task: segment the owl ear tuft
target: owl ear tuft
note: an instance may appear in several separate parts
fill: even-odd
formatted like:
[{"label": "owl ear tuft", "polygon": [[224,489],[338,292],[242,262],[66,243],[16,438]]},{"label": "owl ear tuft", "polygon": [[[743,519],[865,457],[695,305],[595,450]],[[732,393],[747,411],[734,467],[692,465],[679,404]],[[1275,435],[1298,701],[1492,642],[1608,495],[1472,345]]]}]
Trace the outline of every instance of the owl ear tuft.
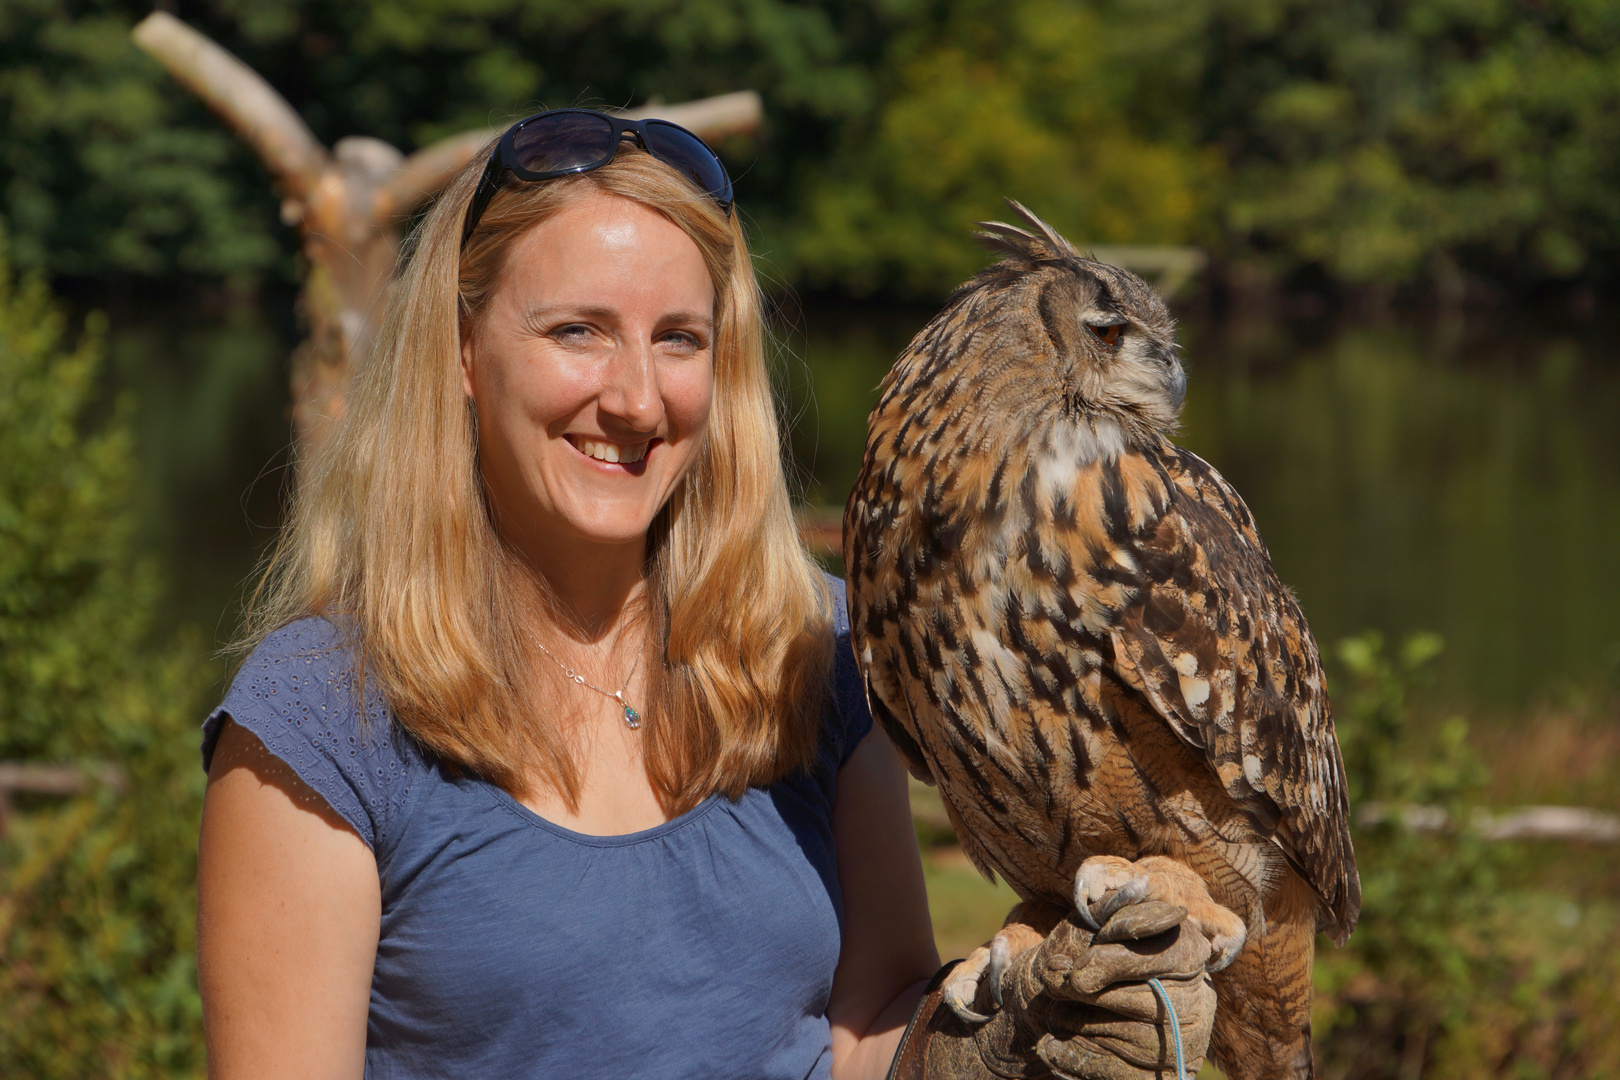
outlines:
[{"label": "owl ear tuft", "polygon": [[1005,200],[1011,210],[1037,231],[1033,232],[1001,222],[977,222],[982,230],[974,236],[991,252],[1010,256],[1022,262],[1031,263],[1044,259],[1079,260],[1079,254],[1071,244],[1040,218],[1016,200],[1009,198]]},{"label": "owl ear tuft", "polygon": [[1041,244],[1038,238],[1024,230],[999,222],[977,222],[981,229],[973,235],[981,245],[995,254],[1006,256],[1023,263],[1032,263],[1042,255]]}]

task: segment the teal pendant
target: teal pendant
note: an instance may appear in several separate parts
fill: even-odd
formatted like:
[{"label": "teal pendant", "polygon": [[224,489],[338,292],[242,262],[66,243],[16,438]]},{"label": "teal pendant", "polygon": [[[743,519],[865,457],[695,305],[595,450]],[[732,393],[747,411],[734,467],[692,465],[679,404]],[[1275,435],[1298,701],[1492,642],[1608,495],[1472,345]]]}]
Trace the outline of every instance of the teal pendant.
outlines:
[{"label": "teal pendant", "polygon": [[641,719],[639,713],[627,704],[624,707],[624,720],[628,727],[634,729],[638,729],[641,725]]}]

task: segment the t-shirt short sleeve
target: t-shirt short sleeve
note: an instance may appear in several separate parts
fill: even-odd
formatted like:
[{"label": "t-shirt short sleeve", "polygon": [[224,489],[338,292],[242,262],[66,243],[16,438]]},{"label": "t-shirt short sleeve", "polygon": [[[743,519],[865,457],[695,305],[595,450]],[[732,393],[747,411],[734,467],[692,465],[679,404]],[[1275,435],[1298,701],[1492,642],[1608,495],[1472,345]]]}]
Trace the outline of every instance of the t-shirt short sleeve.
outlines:
[{"label": "t-shirt short sleeve", "polygon": [[342,644],[337,628],[324,618],[308,618],[288,625],[267,636],[242,665],[221,705],[204,721],[202,750],[203,766],[208,769],[223,722],[227,717],[256,736],[268,751],[283,761],[353,827],[372,850],[381,854],[409,799],[417,762],[413,747],[396,728],[382,698],[368,686],[364,703],[359,698],[352,655]]},{"label": "t-shirt short sleeve", "polygon": [[866,699],[864,684],[857,665],[853,648],[844,582],[828,575],[827,584],[834,597],[835,660],[833,669],[832,704],[839,721],[836,735],[839,767],[844,764],[871,729],[873,722]]}]

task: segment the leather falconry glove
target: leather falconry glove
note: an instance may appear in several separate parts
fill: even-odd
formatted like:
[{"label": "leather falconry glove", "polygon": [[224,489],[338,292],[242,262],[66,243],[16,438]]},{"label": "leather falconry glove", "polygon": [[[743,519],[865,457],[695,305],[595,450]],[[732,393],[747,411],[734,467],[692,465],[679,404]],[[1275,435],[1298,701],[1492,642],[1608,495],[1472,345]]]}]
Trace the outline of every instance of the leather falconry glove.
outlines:
[{"label": "leather falconry glove", "polygon": [[[964,1020],[944,1000],[944,984],[953,964],[937,973],[905,1034],[888,1076],[893,1080],[1176,1080],[1177,1028],[1187,1078],[1197,1074],[1208,1047],[1217,999],[1206,971],[1213,951],[1209,940],[1186,920],[1186,908],[1157,901],[1111,904],[1105,901],[1093,910],[1103,923],[1094,934],[1071,912],[1037,944],[1012,956],[1000,978],[1000,1006],[991,1003],[996,993],[983,983],[974,1007],[992,1015],[983,1023]],[[1160,990],[1174,1009],[1173,1025]]]}]

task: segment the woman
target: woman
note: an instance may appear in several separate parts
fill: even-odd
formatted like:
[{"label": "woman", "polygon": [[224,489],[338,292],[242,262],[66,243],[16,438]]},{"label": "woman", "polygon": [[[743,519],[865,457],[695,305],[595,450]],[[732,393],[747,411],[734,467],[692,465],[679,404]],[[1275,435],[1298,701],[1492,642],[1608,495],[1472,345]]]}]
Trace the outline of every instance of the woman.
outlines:
[{"label": "woman", "polygon": [[925,981],[937,966],[900,764],[865,712],[837,584],[822,578],[799,546],[791,517],[764,359],[759,297],[725,171],[697,139],[670,125],[565,109],[515,125],[492,155],[456,180],[424,221],[345,420],[304,476],[272,566],[249,611],[254,649],[204,733],[209,778],[199,862],[199,971],[213,1076],[883,1076]]}]

